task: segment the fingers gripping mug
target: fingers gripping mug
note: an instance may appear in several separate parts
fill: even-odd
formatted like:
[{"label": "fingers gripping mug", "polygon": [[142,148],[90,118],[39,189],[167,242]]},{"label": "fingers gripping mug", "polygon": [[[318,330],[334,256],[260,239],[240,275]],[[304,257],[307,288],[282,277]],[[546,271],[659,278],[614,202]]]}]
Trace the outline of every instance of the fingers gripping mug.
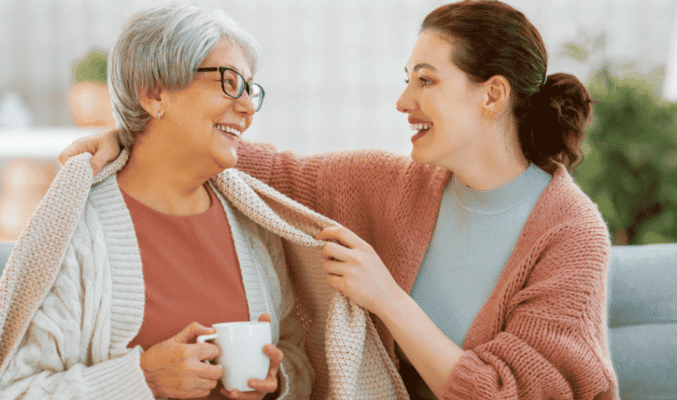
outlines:
[{"label": "fingers gripping mug", "polygon": [[242,391],[253,391],[247,383],[250,378],[266,379],[270,364],[270,359],[263,352],[263,348],[267,343],[272,343],[270,323],[266,322],[255,322],[239,322],[221,323],[211,326],[216,330],[215,334],[198,336],[197,342],[213,341],[219,347],[219,354],[214,361],[224,369],[221,381],[228,392],[234,389]]}]

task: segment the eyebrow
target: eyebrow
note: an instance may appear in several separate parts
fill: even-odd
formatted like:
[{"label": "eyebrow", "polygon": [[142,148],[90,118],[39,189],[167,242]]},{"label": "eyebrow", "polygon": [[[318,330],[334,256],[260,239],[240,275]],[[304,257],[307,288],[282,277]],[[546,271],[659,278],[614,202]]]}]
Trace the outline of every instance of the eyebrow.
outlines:
[{"label": "eyebrow", "polygon": [[[424,68],[429,69],[433,71],[437,72],[437,69],[433,66],[431,64],[425,63],[419,63],[413,67],[413,72],[415,72],[419,70]],[[405,69],[404,67],[405,72],[409,72],[408,71],[405,65]]]},{"label": "eyebrow", "polygon": [[[244,79],[244,76],[241,71],[238,70],[234,65],[225,63],[227,64],[225,64],[217,67],[204,67],[207,68],[216,68],[216,70],[214,71],[218,72],[218,68],[222,67],[221,66],[225,67],[230,68],[236,71],[241,75],[242,75]],[[247,79],[244,80],[248,82],[248,83],[252,83],[253,81],[253,76],[251,76]]]},{"label": "eyebrow", "polygon": [[[239,73],[244,77],[244,74],[237,68],[233,65],[231,64],[227,64],[223,66],[225,66],[231,68],[235,70]],[[244,80],[248,82],[251,83],[253,82],[253,76],[251,76],[247,79]]]}]

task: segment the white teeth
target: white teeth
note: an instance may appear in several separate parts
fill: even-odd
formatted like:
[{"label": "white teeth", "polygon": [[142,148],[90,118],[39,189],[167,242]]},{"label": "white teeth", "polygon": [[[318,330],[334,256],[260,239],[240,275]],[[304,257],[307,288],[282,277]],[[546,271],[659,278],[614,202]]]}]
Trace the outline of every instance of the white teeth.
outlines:
[{"label": "white teeth", "polygon": [[432,124],[410,124],[410,129],[413,130],[417,131],[430,129],[432,126]]},{"label": "white teeth", "polygon": [[231,127],[219,124],[216,124],[215,127],[220,130],[227,133],[231,134],[239,138],[242,134],[241,132]]}]

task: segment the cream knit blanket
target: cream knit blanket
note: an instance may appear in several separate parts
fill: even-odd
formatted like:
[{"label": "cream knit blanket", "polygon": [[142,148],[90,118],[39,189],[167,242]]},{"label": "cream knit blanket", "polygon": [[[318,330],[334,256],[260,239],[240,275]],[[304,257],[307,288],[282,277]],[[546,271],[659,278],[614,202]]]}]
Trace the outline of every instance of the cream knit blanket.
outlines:
[{"label": "cream knit blanket", "polygon": [[[337,224],[283,195],[252,177],[230,168],[212,179],[213,184],[234,206],[255,222],[283,238],[284,247],[297,300],[296,312],[304,328],[306,336],[306,350],[316,373],[313,395],[316,399],[409,399],[402,381],[386,351],[367,312],[327,285],[321,252],[324,242],[313,239],[322,228]],[[91,187],[120,170],[127,163],[128,153],[124,150],[117,159],[103,168],[96,176],[92,176],[88,154],[73,157],[60,171],[18,240],[0,281],[0,375],[4,372],[17,349],[33,317],[55,281],[67,247],[81,213]]]}]

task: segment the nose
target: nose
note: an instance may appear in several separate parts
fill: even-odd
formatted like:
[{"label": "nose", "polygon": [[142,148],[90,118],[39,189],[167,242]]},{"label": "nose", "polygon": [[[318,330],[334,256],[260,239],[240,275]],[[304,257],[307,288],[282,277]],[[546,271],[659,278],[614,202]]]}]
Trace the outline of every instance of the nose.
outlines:
[{"label": "nose", "polygon": [[416,103],[412,96],[410,92],[409,85],[407,85],[402,93],[398,99],[396,103],[396,108],[399,112],[406,113],[413,111],[416,106]]},{"label": "nose", "polygon": [[246,90],[238,99],[235,99],[235,111],[247,117],[251,116],[256,112],[255,107],[253,102]]}]

